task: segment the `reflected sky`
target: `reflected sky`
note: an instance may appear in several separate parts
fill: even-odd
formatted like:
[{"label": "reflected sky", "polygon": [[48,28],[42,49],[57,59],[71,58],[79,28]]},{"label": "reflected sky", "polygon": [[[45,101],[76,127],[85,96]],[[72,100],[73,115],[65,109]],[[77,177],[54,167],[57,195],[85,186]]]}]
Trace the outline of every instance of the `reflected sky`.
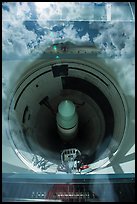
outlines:
[{"label": "reflected sky", "polygon": [[[35,58],[39,57],[45,49],[56,43],[69,41],[78,45],[82,43],[95,46],[101,51],[99,56],[105,59],[109,66],[111,61],[108,62],[108,58],[112,59],[111,68],[113,63],[114,70],[118,75],[119,81],[128,94],[134,95],[134,79],[135,71],[134,73],[135,57],[135,33],[134,10],[134,4],[126,2],[107,2],[109,3],[101,2],[43,2],[4,2],[2,5],[2,52],[3,68],[2,72],[3,84],[10,73],[9,69],[5,67],[8,60],[16,61],[19,60]],[[121,81],[121,77],[126,78],[125,82]]]},{"label": "reflected sky", "polygon": [[[51,2],[4,2],[2,5],[2,31],[3,35],[2,42],[3,54],[2,56],[4,60],[27,56],[28,54],[37,53],[41,54],[42,47],[46,48],[54,43],[62,41],[70,41],[76,43],[87,42],[92,45],[94,44],[96,45],[108,54],[113,57],[124,54],[129,55],[127,54],[133,55],[134,39],[134,23],[133,6],[126,2],[119,3],[113,2],[104,3],[98,2]],[[125,50],[128,46],[128,51],[125,52]],[[125,46],[127,41],[127,47]],[[131,49],[133,50],[131,53]]]}]

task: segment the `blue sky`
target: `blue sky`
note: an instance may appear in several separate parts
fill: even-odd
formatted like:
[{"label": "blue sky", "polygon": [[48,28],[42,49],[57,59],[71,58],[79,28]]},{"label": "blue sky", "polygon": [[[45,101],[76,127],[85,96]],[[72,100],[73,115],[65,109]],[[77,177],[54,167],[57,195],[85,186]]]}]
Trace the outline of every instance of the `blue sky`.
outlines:
[{"label": "blue sky", "polygon": [[[22,56],[26,56],[33,52],[34,53],[38,51],[37,48],[46,47],[62,40],[65,41],[69,41],[77,43],[82,42],[87,42],[92,45],[94,44],[100,47],[103,51],[109,49],[109,55],[116,56],[114,55],[120,54],[125,45],[121,43],[121,49],[118,41],[125,41],[125,37],[120,33],[120,31],[129,33],[129,29],[134,25],[130,20],[134,20],[128,4],[127,3],[123,4],[123,12],[121,12],[121,4],[115,3],[115,8],[112,3],[112,19],[117,20],[119,19],[127,22],[121,23],[117,22],[107,22],[107,9],[108,3],[99,2],[59,2],[61,3],[55,2],[8,2],[2,4],[2,27],[3,37],[2,41],[3,45],[3,59]],[[120,26],[120,30],[117,30]],[[106,44],[106,40],[108,41]],[[104,31],[106,34],[105,36]]]},{"label": "blue sky", "polygon": [[[117,74],[118,68],[123,66],[122,72],[119,76],[119,78],[123,75],[129,83],[134,76],[135,41],[135,33],[134,10],[128,2],[123,3],[113,2],[102,3],[100,2],[50,2],[6,2],[2,4],[2,56],[3,62],[7,60],[17,60],[26,57],[30,58],[32,54],[36,56],[41,55],[44,50],[55,43],[69,41],[76,44],[84,43],[97,46],[101,51],[100,56],[106,56],[112,58],[114,63],[120,63],[115,65],[115,71]],[[126,63],[125,59],[131,59]],[[111,10],[111,19],[109,13]],[[133,84],[131,84],[132,88]]]}]

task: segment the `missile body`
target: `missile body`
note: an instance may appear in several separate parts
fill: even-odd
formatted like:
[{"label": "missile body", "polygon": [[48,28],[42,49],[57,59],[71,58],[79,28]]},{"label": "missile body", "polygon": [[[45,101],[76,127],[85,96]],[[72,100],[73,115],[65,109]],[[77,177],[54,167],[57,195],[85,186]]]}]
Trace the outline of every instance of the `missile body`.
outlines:
[{"label": "missile body", "polygon": [[60,103],[58,107],[58,112],[56,116],[57,126],[59,134],[63,140],[68,141],[72,139],[76,136],[78,125],[78,116],[76,112],[76,109],[74,103],[69,100],[65,100]]}]

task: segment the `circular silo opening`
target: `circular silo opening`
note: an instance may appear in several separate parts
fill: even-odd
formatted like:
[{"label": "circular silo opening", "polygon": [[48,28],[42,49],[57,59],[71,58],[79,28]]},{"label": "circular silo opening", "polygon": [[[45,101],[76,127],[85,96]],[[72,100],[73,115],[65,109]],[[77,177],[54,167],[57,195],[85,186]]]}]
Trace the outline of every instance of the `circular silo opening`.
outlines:
[{"label": "circular silo opening", "polygon": [[[109,163],[118,150],[125,133],[127,120],[126,111],[126,103],[119,87],[107,73],[92,63],[88,63],[83,61],[70,59],[68,60],[62,60],[62,62],[54,61],[47,63],[44,61],[40,61],[32,66],[27,73],[20,78],[11,97],[10,104],[8,107],[8,126],[7,128],[8,136],[17,154],[27,166],[37,172],[42,171],[39,167],[36,167],[32,164],[33,156],[36,155],[57,166],[60,161],[60,156],[63,149],[70,148],[78,148],[83,154],[87,154],[89,159],[88,164],[92,163],[97,168],[98,168]],[[56,118],[57,110],[59,103],[64,100],[70,100],[75,104],[79,119],[78,132],[75,138],[68,142],[64,141],[59,135],[57,131]]]}]

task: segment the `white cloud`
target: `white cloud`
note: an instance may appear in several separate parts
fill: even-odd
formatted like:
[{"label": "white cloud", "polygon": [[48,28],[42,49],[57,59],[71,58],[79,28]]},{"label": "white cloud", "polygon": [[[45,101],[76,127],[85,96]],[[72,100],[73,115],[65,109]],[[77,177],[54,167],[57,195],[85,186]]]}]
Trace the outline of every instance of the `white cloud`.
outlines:
[{"label": "white cloud", "polygon": [[80,37],[79,37],[77,32],[76,29],[74,29],[72,24],[70,24],[70,25],[64,28],[63,30],[64,34],[64,38],[65,38],[71,41],[71,40],[74,41],[78,39],[80,39]]},{"label": "white cloud", "polygon": [[[64,24],[65,27],[60,31],[55,31],[57,32],[50,31],[50,30],[46,32],[44,36],[42,38],[39,44],[35,49],[34,47],[33,53],[37,53],[41,54],[41,53],[46,50],[45,49],[53,44],[61,42],[65,42],[68,41],[79,44],[82,42],[86,42],[89,41],[89,34],[87,33],[83,36],[80,38],[77,31],[73,26],[73,23],[66,23],[66,25]],[[56,24],[57,25],[59,25],[60,24]],[[54,27],[55,25],[54,23]]]},{"label": "white cloud", "polygon": [[82,42],[86,42],[88,41],[89,43],[90,37],[89,39],[89,34],[87,33],[81,37],[79,36],[77,31],[76,28],[73,27],[73,24],[71,24],[67,26],[63,29],[63,34],[64,32],[63,37],[64,41],[71,41],[69,42],[80,44]]},{"label": "white cloud", "polygon": [[[134,96],[135,94],[135,62],[134,64],[135,58],[135,28],[133,23],[116,22],[114,23],[106,23],[100,30],[100,34],[96,37],[94,38],[94,42],[102,51],[100,55],[100,56],[104,57],[105,60],[110,66],[113,70],[117,76],[117,78],[121,87],[126,95],[130,95]],[[109,57],[111,58],[111,62],[110,63],[110,59],[107,58]]]},{"label": "white cloud", "polygon": [[[23,20],[30,19],[31,14],[30,9],[27,2],[17,3],[12,2],[7,4],[10,10],[9,12],[6,10],[2,10],[3,19],[2,26],[2,42],[3,54],[11,57],[16,56],[25,56],[29,55],[32,50],[33,53],[42,53],[45,49],[47,47],[54,43],[61,41],[70,41],[78,44],[81,42],[85,42],[89,41],[89,34],[87,33],[80,38],[78,32],[74,26],[74,23],[69,21],[71,19],[83,19],[89,16],[90,19],[93,14],[93,6],[86,6],[82,4],[74,2],[51,2],[39,3],[39,1],[36,5],[36,9],[38,18],[38,23],[42,28],[46,28],[45,34],[41,38],[38,46],[38,36],[32,31],[27,30],[23,24]],[[113,69],[117,74],[121,84],[124,87],[128,90],[134,90],[134,51],[135,33],[134,24],[121,22],[99,23],[92,22],[90,25],[90,30],[96,29],[100,30],[98,36],[93,39],[94,43],[101,49],[102,55],[112,57],[112,61],[117,64]],[[51,31],[54,26],[58,26],[63,25],[64,26],[63,30],[54,32],[55,31]],[[63,22],[51,21],[47,21],[48,19],[53,20],[51,19],[57,20],[63,18],[69,20]],[[121,83],[120,76],[121,76],[129,82],[125,83],[126,82]],[[31,48],[28,48],[27,44],[33,42]],[[125,63],[124,59],[127,59],[128,57],[129,61]],[[118,67],[122,67],[118,70]]]},{"label": "white cloud", "polygon": [[133,20],[133,18],[130,7],[129,8],[129,3],[127,2],[121,2],[123,3],[117,2],[113,2],[112,6],[111,7],[111,15],[113,20],[124,20],[122,21],[127,20]]},{"label": "white cloud", "polygon": [[86,34],[82,36],[81,41],[85,42],[89,42],[90,41],[89,34],[87,32]]},{"label": "white cloud", "polygon": [[9,2],[7,3],[6,4],[6,5],[9,9],[10,11],[9,12],[6,10],[2,9],[2,20],[5,21],[9,21],[13,24],[20,23],[24,21],[25,20],[29,20],[30,18],[30,9],[27,2],[21,2],[21,5],[20,2]]},{"label": "white cloud", "polygon": [[15,25],[17,24],[12,24],[7,21],[2,23],[2,43],[3,53],[4,51],[7,55],[11,53],[12,55],[12,52],[14,56],[24,56],[30,53],[30,51],[27,46],[28,43],[33,40],[34,41],[36,41],[36,34],[34,32],[30,31],[28,31],[22,23],[17,26]]},{"label": "white cloud", "polygon": [[84,20],[93,19],[93,17],[94,5],[92,4],[88,5],[80,3],[79,5],[78,2],[59,2],[61,3],[55,2],[37,2],[35,3],[36,7],[38,20],[41,26],[43,27],[45,23],[45,21],[50,20],[63,20],[67,21],[71,20]]},{"label": "white cloud", "polygon": [[[89,5],[85,7],[83,4],[77,4],[77,2],[59,2],[61,3],[55,2],[35,2],[38,19],[37,18],[37,22],[44,30],[45,28],[49,31],[46,31],[44,36],[40,40],[39,46],[38,44],[38,36],[32,31],[28,31],[23,24],[24,20],[29,20],[31,15],[29,6],[27,2],[22,2],[20,5],[20,2],[13,2],[11,3],[6,3],[10,10],[9,12],[3,9],[2,12],[3,18],[2,27],[3,39],[2,37],[3,56],[15,57],[18,56],[25,56],[31,53],[29,52],[37,53],[43,51],[43,49],[52,44],[61,40],[66,41],[70,40],[77,43],[81,41],[88,41],[89,37],[88,33],[80,38],[75,28],[73,28],[73,23],[66,21],[65,22],[49,21],[47,20],[69,19],[67,20],[74,19],[82,19],[86,17],[88,11],[88,17],[92,10],[91,7],[88,9]],[[58,26],[63,24],[64,28],[62,31],[51,32],[54,26]],[[32,47],[28,48],[27,44],[32,42]]]},{"label": "white cloud", "polygon": [[12,55],[14,59],[14,56],[20,56],[24,57],[26,55],[30,53],[30,51],[27,46],[28,43],[33,40],[34,41],[36,41],[36,35],[34,32],[30,31],[27,30],[23,24],[24,20],[28,20],[29,19],[30,9],[27,3],[23,1],[21,5],[19,2],[11,2],[6,4],[10,10],[11,11],[4,10],[3,8],[2,13],[2,43],[3,55],[7,55],[5,56]]},{"label": "white cloud", "polygon": [[[134,44],[134,25],[129,23],[116,22],[114,23],[106,23],[102,28],[100,27],[99,35],[95,38],[94,37],[94,42],[101,48],[104,53],[111,55],[114,57],[116,57],[120,55],[122,55],[123,49],[126,49],[126,47],[125,47],[129,41],[131,43],[129,47],[130,47],[130,51],[133,50]],[[131,53],[129,52],[127,53],[131,55]],[[132,42],[131,40],[132,38]],[[111,53],[110,51],[111,49]]]},{"label": "white cloud", "polygon": [[[45,19],[50,19],[50,20],[54,19],[56,20],[62,18],[66,19],[71,17],[72,18],[77,16],[78,18],[82,15],[86,15],[87,10],[84,10],[84,5],[82,7],[78,6],[76,2],[62,2],[58,4],[58,2],[36,2],[36,8],[38,19],[38,24],[44,28],[48,29],[44,36],[40,39],[40,42],[38,46],[38,39],[36,34],[32,31],[27,30],[23,24],[24,20],[29,20],[31,15],[29,5],[24,1],[21,5],[18,1],[17,3],[7,3],[10,10],[9,12],[3,9],[2,12],[3,16],[2,29],[3,37],[2,39],[3,55],[15,57],[22,56],[27,56],[30,52],[37,53],[43,51],[43,49],[52,44],[61,40],[65,41],[69,40],[73,42],[87,41],[89,38],[88,34],[87,34],[81,38],[79,37],[77,32],[75,28],[73,28],[73,23],[67,22],[48,21]],[[62,31],[51,32],[54,26],[58,26],[63,24],[64,28]],[[27,44],[33,42],[31,48],[28,48]],[[69,14],[67,18],[67,13]],[[80,10],[81,7],[83,10]]]}]

